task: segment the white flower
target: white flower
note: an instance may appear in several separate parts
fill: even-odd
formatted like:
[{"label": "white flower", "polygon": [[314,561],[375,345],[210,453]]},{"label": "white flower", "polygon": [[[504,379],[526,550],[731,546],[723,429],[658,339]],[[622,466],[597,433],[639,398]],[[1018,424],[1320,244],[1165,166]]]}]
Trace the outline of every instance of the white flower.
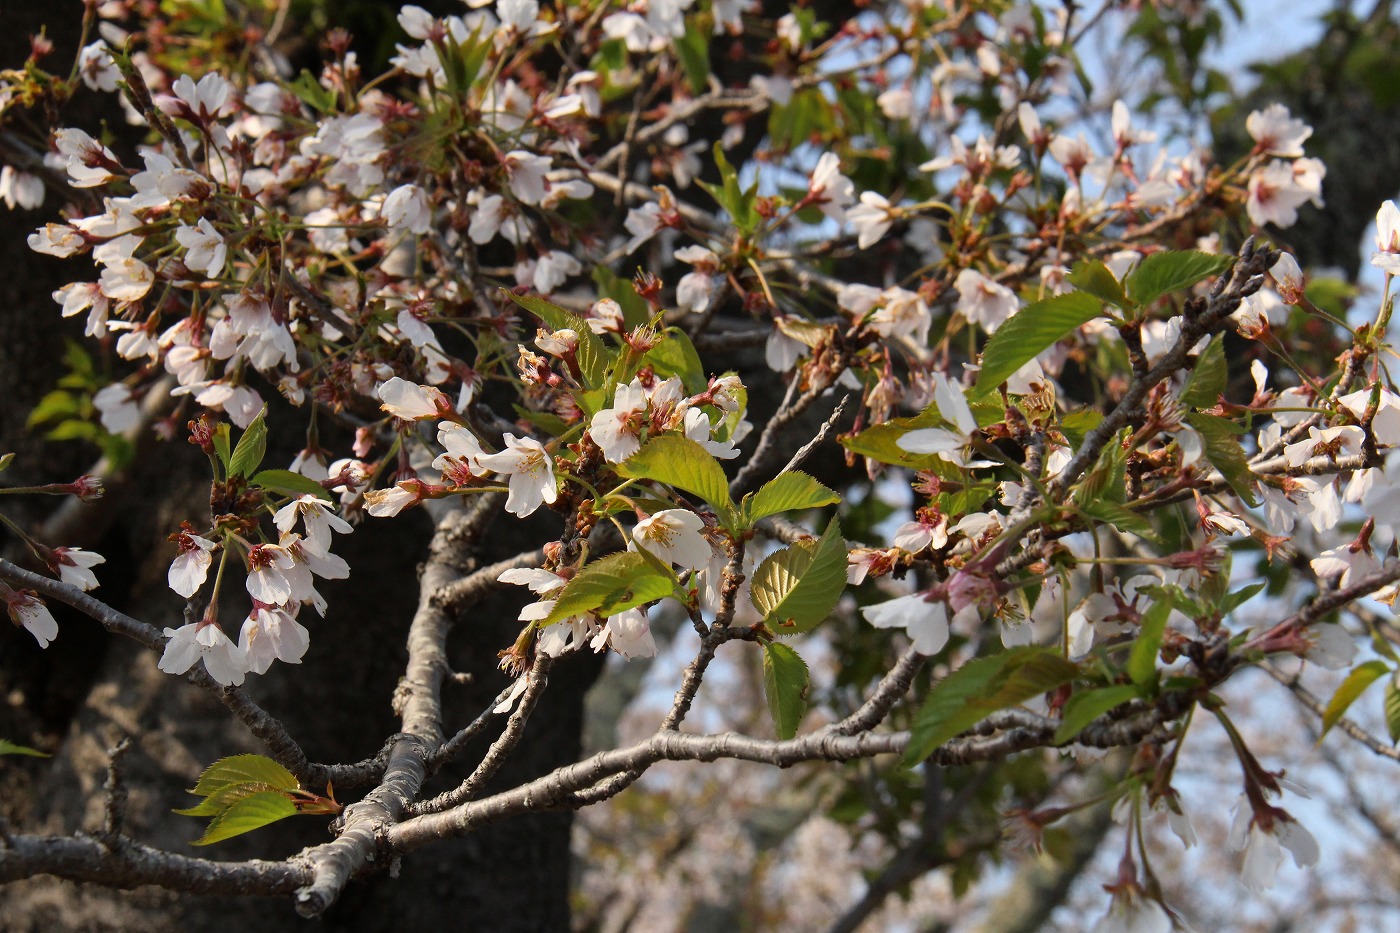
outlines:
[{"label": "white flower", "polygon": [[928,602],[920,593],[896,598],[873,606],[864,607],[861,611],[867,621],[877,628],[905,628],[912,640],[914,649],[922,655],[935,655],[946,645],[949,635],[947,609],[943,602]]},{"label": "white flower", "polygon": [[1254,111],[1246,118],[1246,130],[1255,141],[1257,151],[1287,158],[1303,157],[1303,144],[1313,133],[1312,128],[1300,120],[1291,118],[1288,107],[1274,102],[1262,111]]},{"label": "white flower", "polygon": [[116,91],[121,75],[112,57],[111,52],[105,41],[99,40],[81,49],[79,54],[78,69],[83,81],[89,89],[110,92]]},{"label": "white flower", "polygon": [[187,105],[192,114],[204,121],[219,115],[229,101],[233,86],[219,74],[211,72],[200,79],[197,84],[187,75],[182,75],[174,82],[172,89],[177,97]]},{"label": "white flower", "polygon": [[440,422],[437,438],[446,451],[435,459],[432,466],[458,485],[464,485],[484,472],[479,459],[485,454],[476,437],[466,427],[450,422]]},{"label": "white flower", "polygon": [[423,235],[429,231],[431,224],[431,211],[427,193],[419,186],[408,184],[394,189],[384,200],[380,213],[387,224],[395,230],[404,229],[415,235]]},{"label": "white flower", "polygon": [[30,591],[16,591],[0,584],[0,589],[7,603],[7,610],[13,622],[29,631],[37,640],[40,648],[46,648],[57,636],[59,627],[44,603]]},{"label": "white flower", "polygon": [[509,492],[505,509],[522,518],[534,512],[543,503],[554,503],[557,498],[556,480],[552,469],[552,459],[539,442],[531,438],[519,438],[510,432],[503,436],[508,449],[498,453],[484,455],[479,458],[482,467],[496,473],[509,476]]},{"label": "white flower", "polygon": [[100,554],[77,548],[58,547],[53,550],[53,560],[60,577],[61,581],[85,591],[91,590],[99,586],[95,575],[90,568],[96,565],[105,563],[105,558]]},{"label": "white flower", "polygon": [[1173,924],[1165,909],[1158,901],[1141,896],[1140,889],[1114,893],[1108,913],[1095,924],[1090,933],[1170,933]]},{"label": "white flower", "polygon": [[1316,195],[1295,176],[1294,167],[1286,162],[1276,159],[1252,173],[1247,185],[1248,193],[1246,208],[1251,221],[1259,227],[1271,222],[1281,228],[1290,227],[1297,221],[1297,209],[1307,202],[1316,200]]},{"label": "white flower", "polygon": [[594,650],[598,651],[609,645],[627,660],[637,657],[652,657],[656,655],[656,645],[649,627],[649,621],[644,611],[638,608],[633,608],[608,618],[607,622],[591,643]]},{"label": "white flower", "polygon": [[809,181],[809,197],[813,198],[824,215],[839,223],[846,219],[846,209],[855,199],[854,183],[840,172],[840,159],[835,153],[825,151],[819,159]]},{"label": "white flower", "polygon": [[49,223],[28,236],[27,243],[31,250],[60,258],[67,258],[83,250],[86,246],[86,241],[76,228],[66,224]]},{"label": "white flower", "polygon": [[242,626],[238,647],[245,655],[248,668],[252,673],[264,674],[274,660],[280,660],[286,663],[299,664],[309,645],[309,631],[282,607],[256,605]]},{"label": "white flower", "polygon": [[138,423],[140,419],[140,407],[134,399],[130,387],[123,383],[114,383],[96,392],[92,401],[100,416],[100,420],[105,430],[113,434],[121,434]]},{"label": "white flower", "polygon": [[512,192],[520,202],[530,205],[537,205],[544,198],[547,190],[546,176],[552,166],[549,158],[521,150],[515,150],[508,153],[505,158],[505,164],[509,173],[509,183]]},{"label": "white flower", "polygon": [[1393,200],[1386,200],[1378,211],[1376,218],[1376,239],[1377,251],[1372,254],[1371,264],[1381,269],[1388,274],[1400,274],[1400,209]]},{"label": "white flower", "polygon": [[[1400,446],[1400,397],[1382,385],[1379,391],[1377,408],[1371,424],[1372,432],[1377,443],[1383,446]],[[1359,420],[1363,417],[1371,402],[1372,390],[1368,388],[1341,397],[1337,401]]]},{"label": "white flower", "polygon": [[305,531],[305,542],[313,552],[323,556],[329,552],[332,531],[339,533],[349,533],[353,531],[353,527],[333,511],[324,500],[309,494],[303,494],[289,502],[274,514],[274,522],[281,533],[290,532],[299,516],[302,520]]},{"label": "white flower", "polygon": [[954,383],[941,373],[936,373],[932,376],[934,384],[934,398],[940,415],[944,421],[952,424],[956,430],[937,428],[917,429],[906,433],[897,440],[897,446],[912,453],[927,454],[938,454],[940,458],[965,467],[984,466],[987,462],[966,460],[966,450],[979,428],[960,384]]},{"label": "white flower", "polygon": [[11,209],[19,208],[29,210],[37,208],[42,205],[44,197],[44,185],[42,179],[30,173],[17,170],[10,165],[0,166],[0,199]]},{"label": "white flower", "polygon": [[960,296],[956,308],[968,321],[979,325],[990,334],[994,332],[1019,309],[1019,300],[1012,290],[972,269],[965,269],[959,273],[954,285]]},{"label": "white flower", "polygon": [[293,557],[280,547],[275,545],[257,545],[248,551],[249,570],[245,583],[248,593],[255,599],[267,604],[280,605],[291,599],[293,591],[291,582],[284,572],[293,566]]},{"label": "white flower", "polygon": [[646,202],[638,207],[631,209],[624,222],[625,229],[632,235],[625,249],[625,253],[630,253],[654,235],[661,228],[663,221],[663,214],[661,206],[655,202]]},{"label": "white flower", "polygon": [[168,570],[168,583],[171,589],[179,595],[188,599],[194,595],[203,585],[212,562],[212,552],[217,542],[183,531],[178,537],[177,542],[179,553]]},{"label": "white flower", "polygon": [[1308,438],[1284,447],[1284,458],[1289,465],[1295,467],[1301,466],[1314,456],[1326,456],[1334,459],[1359,453],[1365,440],[1365,433],[1360,427],[1352,425],[1344,425],[1320,430],[1310,426]]},{"label": "white flower", "polygon": [[1339,624],[1329,623],[1317,623],[1304,630],[1303,637],[1312,644],[1304,656],[1307,660],[1328,670],[1341,670],[1349,668],[1357,653],[1355,639]]},{"label": "white flower", "polygon": [[701,533],[705,522],[697,515],[684,509],[671,509],[658,512],[638,522],[633,533],[633,541],[635,545],[648,551],[664,561],[690,569],[698,570],[706,567],[712,556],[711,548]]},{"label": "white flower", "polygon": [[410,484],[401,482],[392,487],[367,491],[364,495],[368,513],[373,517],[393,517],[405,508],[414,505],[421,500],[421,491],[416,483]]},{"label": "white flower", "polygon": [[246,652],[231,641],[217,624],[206,622],[188,624],[177,629],[165,628],[163,633],[169,638],[158,665],[159,669],[167,673],[179,675],[185,673],[197,662],[202,660],[209,675],[217,682],[226,686],[242,684],[248,668]]},{"label": "white flower", "polygon": [[430,386],[418,385],[396,376],[388,380],[377,388],[377,393],[382,403],[381,408],[398,418],[408,421],[439,417],[443,412],[452,410],[450,400],[439,390]]},{"label": "white flower", "polygon": [[224,267],[227,254],[227,245],[222,237],[207,219],[201,217],[195,227],[181,225],[177,228],[175,236],[180,245],[186,249],[185,266],[192,270],[206,273],[209,278],[217,278]]},{"label": "white flower", "polygon": [[548,294],[554,291],[571,276],[577,275],[583,271],[581,263],[570,253],[557,250],[552,250],[541,255],[535,266],[533,274],[533,286],[541,293]]},{"label": "white flower", "polygon": [[860,204],[847,212],[847,217],[857,232],[859,248],[866,249],[878,242],[888,231],[893,222],[894,210],[886,198],[876,192],[868,191],[860,194]]},{"label": "white flower", "polygon": [[699,408],[690,408],[685,411],[683,424],[686,437],[698,443],[717,459],[727,460],[736,458],[740,453],[735,443],[746,434],[749,425],[747,421],[742,421],[727,441],[711,440],[715,427],[709,415]]},{"label": "white flower", "polygon": [[618,385],[612,407],[598,411],[590,421],[589,433],[609,462],[619,463],[638,451],[640,445],[640,435],[645,425],[645,412],[648,404],[645,390],[637,379],[628,385]]}]

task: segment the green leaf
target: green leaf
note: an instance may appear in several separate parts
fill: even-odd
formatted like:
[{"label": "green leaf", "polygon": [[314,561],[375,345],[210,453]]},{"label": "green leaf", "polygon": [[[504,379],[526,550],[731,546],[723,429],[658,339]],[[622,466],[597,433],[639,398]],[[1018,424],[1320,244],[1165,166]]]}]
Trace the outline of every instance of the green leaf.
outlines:
[{"label": "green leaf", "polygon": [[639,552],[629,551],[609,555],[587,565],[562,588],[553,609],[543,623],[547,625],[596,610],[609,615],[670,595],[674,589],[675,577],[668,572],[663,575],[656,565]]},{"label": "green leaf", "polygon": [[1099,716],[1141,695],[1141,689],[1134,683],[1080,691],[1073,694],[1065,705],[1061,724],[1054,735],[1053,744],[1060,745],[1070,741]]},{"label": "green leaf", "polygon": [[707,386],[705,371],[699,355],[689,337],[678,328],[669,328],[663,332],[661,341],[642,358],[652,365],[657,373],[663,377],[678,376],[688,393],[695,395],[704,392]]},{"label": "green leaf", "polygon": [[994,712],[1019,704],[1072,681],[1080,674],[1078,666],[1066,660],[1053,650],[1037,646],[1025,646],[970,661],[951,673],[933,687],[916,717],[911,730],[911,738],[903,760],[905,765],[912,767],[954,737],[971,728]]},{"label": "green leaf", "polygon": [[11,452],[0,455],[0,472],[5,471],[12,463],[16,456],[14,452]]},{"label": "green leaf", "polygon": [[1120,504],[1106,499],[1094,499],[1083,503],[1078,506],[1085,514],[1096,520],[1110,524],[1119,530],[1149,540],[1157,540],[1159,536],[1151,522],[1147,517]]},{"label": "green leaf", "polygon": [[190,793],[207,797],[229,786],[246,783],[257,783],[284,790],[298,790],[300,786],[296,778],[281,764],[264,756],[253,754],[243,754],[220,759],[206,768]]},{"label": "green leaf", "polygon": [[791,647],[778,641],[764,644],[763,665],[763,679],[765,693],[779,739],[787,740],[794,737],[806,711],[810,680],[807,665]]},{"label": "green leaf", "polygon": [[731,217],[736,227],[745,235],[752,234],[757,227],[760,219],[753,206],[757,190],[756,182],[745,190],[740,190],[737,172],[728,161],[719,142],[716,142],[712,150],[715,163],[721,175],[722,184],[718,186],[701,182],[701,185]]},{"label": "green leaf", "polygon": [[1068,282],[1081,291],[1094,296],[1121,309],[1127,309],[1130,305],[1122,286],[1103,262],[1095,259],[1087,259],[1075,264],[1073,271],[1067,277]]},{"label": "green leaf", "polygon": [[269,791],[279,791],[279,789],[262,782],[247,782],[225,786],[207,797],[194,807],[172,810],[179,815],[197,817],[216,816],[224,812],[240,800],[257,793]]},{"label": "green leaf", "polygon": [[1206,459],[1220,472],[1237,496],[1250,506],[1258,506],[1258,500],[1254,491],[1254,479],[1248,463],[1248,459],[1236,435],[1235,425],[1226,419],[1202,413],[1190,413],[1185,416],[1185,421],[1202,435]]},{"label": "green leaf", "polygon": [[1082,445],[1088,433],[1098,426],[1103,420],[1103,414],[1093,408],[1081,408],[1064,415],[1061,420],[1061,429],[1073,449],[1078,450]]},{"label": "green leaf", "polygon": [[1226,359],[1223,334],[1216,336],[1198,357],[1187,382],[1180,395],[1180,403],[1191,408],[1209,408],[1215,406],[1226,390],[1228,377],[1228,364]]},{"label": "green leaf", "polygon": [[231,456],[231,432],[230,425],[226,422],[222,422],[215,428],[212,439],[216,454],[227,472]]},{"label": "green leaf", "polygon": [[582,380],[587,388],[611,388],[604,385],[611,365],[611,355],[597,335],[593,333],[585,319],[538,296],[531,295],[521,296],[503,288],[501,292],[518,305],[535,315],[552,331],[571,330],[577,334],[578,342],[575,357]]},{"label": "green leaf", "polygon": [[1384,710],[1388,734],[1393,744],[1400,743],[1400,690],[1393,679],[1387,683],[1384,698]]},{"label": "green leaf", "polygon": [[[1390,672],[1390,666],[1379,660],[1372,660],[1353,668],[1336,690],[1325,708],[1322,719],[1322,731],[1318,741],[1342,718],[1346,711],[1364,692],[1375,681]],[[1387,695],[1387,713],[1389,713],[1389,696]],[[1386,721],[1390,724],[1390,715]]]},{"label": "green leaf", "polygon": [[228,470],[231,476],[249,476],[257,470],[265,454],[267,433],[264,416],[267,409],[263,409],[243,433],[233,451],[228,464]]},{"label": "green leaf", "polygon": [[275,791],[262,791],[241,799],[211,821],[204,834],[191,844],[200,846],[207,845],[249,832],[285,818],[297,815],[298,811],[294,802],[285,794]]},{"label": "green leaf", "polygon": [[1222,617],[1229,614],[1259,593],[1263,591],[1268,585],[1266,581],[1261,581],[1244,587],[1228,594],[1220,603],[1219,610]]},{"label": "green leaf", "polygon": [[1085,323],[1102,314],[1102,300],[1085,292],[1070,292],[1037,302],[1017,312],[991,335],[981,357],[981,368],[976,383],[968,393],[969,399],[978,398],[991,392],[1029,361]]},{"label": "green leaf", "polygon": [[725,473],[716,458],[695,441],[678,434],[666,434],[650,440],[637,452],[617,467],[617,472],[624,477],[654,480],[696,495],[719,510],[732,514],[733,506]]},{"label": "green leaf", "polygon": [[301,474],[292,471],[280,469],[271,469],[258,472],[250,480],[250,484],[291,496],[309,494],[328,501],[332,499],[330,493],[319,483]]},{"label": "green leaf", "polygon": [[1158,655],[1167,621],[1173,608],[1173,601],[1159,598],[1142,616],[1139,634],[1133,644],[1128,663],[1128,672],[1134,683],[1140,686],[1149,686],[1156,675]]},{"label": "green leaf", "polygon": [[826,618],[839,600],[846,585],[847,552],[837,519],[832,518],[820,539],[800,541],[769,555],[754,572],[751,588],[751,601],[778,634],[794,634],[808,631]]},{"label": "green leaf", "polygon": [[690,86],[691,94],[700,95],[707,89],[710,72],[710,64],[708,51],[709,37],[698,28],[697,21],[693,18],[687,23],[684,36],[673,44]]},{"label": "green leaf", "polygon": [[782,512],[814,508],[839,502],[841,496],[804,472],[792,471],[781,475],[766,483],[745,503],[745,515],[744,524],[750,526],[765,517]]},{"label": "green leaf", "polygon": [[1094,467],[1087,473],[1074,492],[1073,501],[1082,508],[1101,502],[1122,503],[1126,495],[1125,481],[1126,455],[1123,445],[1130,433],[1130,429],[1125,428],[1105,444]]},{"label": "green leaf", "polygon": [[1187,288],[1228,268],[1234,260],[1230,255],[1212,254],[1194,251],[1170,251],[1154,253],[1143,258],[1127,276],[1124,283],[1128,296],[1139,305],[1146,305],[1166,294]]},{"label": "green leaf", "polygon": [[33,748],[17,744],[5,739],[0,739],[0,755],[19,755],[45,758],[50,757],[49,753],[45,753]]}]

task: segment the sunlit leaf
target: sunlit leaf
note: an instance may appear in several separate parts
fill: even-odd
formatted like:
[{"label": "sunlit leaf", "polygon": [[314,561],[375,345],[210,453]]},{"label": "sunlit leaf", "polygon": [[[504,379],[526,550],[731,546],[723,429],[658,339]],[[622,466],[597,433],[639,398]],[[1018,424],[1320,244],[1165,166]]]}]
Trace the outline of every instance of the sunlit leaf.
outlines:
[{"label": "sunlit leaf", "polygon": [[778,634],[793,634],[807,631],[823,621],[835,606],[846,585],[846,549],[837,520],[833,517],[820,539],[800,541],[769,555],[754,572],[751,588],[751,598],[754,605],[764,616],[765,620]]},{"label": "sunlit leaf", "polygon": [[1079,668],[1054,651],[1039,646],[1025,646],[970,661],[951,673],[933,687],[915,718],[904,760],[907,767],[917,764],[954,737],[971,728],[996,711],[1017,705],[1070,682],[1079,675]]},{"label": "sunlit leaf", "polygon": [[979,398],[993,391],[1024,365],[1085,323],[1102,314],[1102,300],[1085,292],[1074,291],[1055,296],[1035,303],[1019,311],[999,327],[989,339],[981,357],[981,368],[975,385],[968,393],[969,398]]},{"label": "sunlit leaf", "polygon": [[[1322,719],[1322,735],[1326,734],[1344,715],[1348,708],[1377,680],[1390,672],[1390,667],[1381,660],[1373,660],[1359,665],[1352,669],[1333,694],[1324,711]],[[1390,698],[1387,694],[1387,714],[1389,714]],[[1387,715],[1387,725],[1391,717]]]},{"label": "sunlit leaf", "polygon": [[807,708],[807,696],[809,688],[809,672],[806,664],[792,648],[781,642],[770,642],[764,645],[763,662],[763,678],[765,694],[778,736],[782,739],[790,739],[795,735]]},{"label": "sunlit leaf", "polygon": [[298,811],[294,802],[285,794],[275,791],[262,791],[240,799],[210,822],[204,834],[191,844],[204,846],[249,832],[291,816],[297,815]]},{"label": "sunlit leaf", "polygon": [[1167,251],[1154,253],[1143,258],[1126,277],[1124,284],[1128,296],[1139,305],[1146,305],[1167,294],[1187,288],[1227,269],[1233,262],[1233,256],[1221,254],[1211,254],[1193,250],[1189,251]]},{"label": "sunlit leaf", "polygon": [[791,471],[775,478],[762,486],[746,503],[745,523],[750,525],[765,517],[783,512],[814,508],[839,502],[839,495],[806,473],[799,471]]}]

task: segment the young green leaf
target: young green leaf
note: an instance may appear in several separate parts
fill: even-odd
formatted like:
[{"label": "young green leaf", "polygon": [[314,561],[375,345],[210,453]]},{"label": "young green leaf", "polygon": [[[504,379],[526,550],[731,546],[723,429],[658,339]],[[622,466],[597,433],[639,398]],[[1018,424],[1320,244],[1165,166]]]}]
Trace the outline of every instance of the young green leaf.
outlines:
[{"label": "young green leaf", "polygon": [[293,496],[309,494],[328,501],[332,499],[330,493],[319,483],[301,474],[281,469],[270,469],[257,472],[250,480],[251,484],[283,494]]},{"label": "young green leaf", "polygon": [[654,480],[694,494],[721,511],[732,512],[733,506],[724,470],[717,460],[698,443],[681,435],[667,434],[652,439],[616,469],[624,477]]},{"label": "young green leaf", "polygon": [[[1379,660],[1373,660],[1359,665],[1353,669],[1337,688],[1326,706],[1322,719],[1322,730],[1318,741],[1342,718],[1348,708],[1377,680],[1391,671],[1390,666]],[[1387,713],[1389,713],[1389,695],[1387,695]],[[1388,725],[1391,718],[1387,715]]]},{"label": "young green leaf", "polygon": [[49,753],[45,753],[36,749],[29,747],[20,745],[4,739],[0,739],[0,755],[19,755],[37,757],[50,757]]},{"label": "young green leaf", "polygon": [[687,392],[698,395],[706,389],[707,381],[703,365],[695,348],[688,335],[678,328],[668,328],[662,334],[660,342],[643,357],[644,361],[651,364],[660,376],[678,376]]},{"label": "young green leaf", "polygon": [[1384,698],[1384,710],[1388,734],[1393,744],[1400,743],[1400,689],[1393,679],[1387,683]]},{"label": "young green leaf", "polygon": [[763,664],[763,679],[765,693],[779,739],[785,740],[794,737],[806,711],[809,686],[809,672],[806,664],[792,648],[780,642],[770,642],[764,645]]},{"label": "young green leaf", "polygon": [[532,295],[521,296],[502,288],[503,293],[518,305],[535,315],[553,331],[571,330],[579,337],[575,356],[583,382],[588,389],[612,388],[604,385],[607,379],[612,356],[599,338],[591,329],[583,318],[540,297]]},{"label": "young green leaf", "polygon": [[285,767],[270,758],[254,754],[243,754],[220,759],[206,768],[190,793],[208,797],[229,786],[246,783],[264,784],[271,788],[287,790],[296,790],[300,788],[299,782]]},{"label": "young green leaf", "polygon": [[1172,600],[1159,598],[1142,616],[1138,637],[1133,644],[1128,663],[1128,672],[1134,683],[1140,686],[1149,686],[1156,675],[1156,666],[1165,626],[1173,607]]},{"label": "young green leaf", "polygon": [[1101,715],[1141,695],[1138,685],[1128,684],[1078,691],[1072,695],[1064,707],[1061,724],[1053,737],[1053,744],[1061,745],[1070,741]]},{"label": "young green leaf", "polygon": [[1210,254],[1194,250],[1160,252],[1144,257],[1127,276],[1124,283],[1128,296],[1139,305],[1147,305],[1166,294],[1187,288],[1228,268],[1233,261],[1232,255]]},{"label": "young green leaf", "polygon": [[766,483],[745,503],[745,525],[751,525],[765,517],[782,512],[814,508],[839,502],[841,496],[806,473],[799,471],[793,471],[781,475]]},{"label": "young green leaf", "polygon": [[988,395],[1024,365],[1046,349],[1102,313],[1102,301],[1094,295],[1077,291],[1055,296],[1035,303],[1019,311],[999,327],[989,340],[982,353],[980,370],[976,383],[968,393],[969,400]]},{"label": "young green leaf", "polygon": [[808,631],[824,620],[835,606],[845,588],[847,556],[838,521],[833,517],[820,539],[801,541],[770,554],[755,570],[751,586],[751,601],[764,616],[765,621],[780,634],[794,634]]},{"label": "young green leaf", "polygon": [[1233,491],[1249,506],[1259,505],[1254,489],[1255,481],[1249,466],[1248,459],[1237,437],[1234,425],[1226,419],[1198,412],[1185,415],[1185,421],[1203,437],[1206,459],[1220,472]]},{"label": "young green leaf", "polygon": [[227,472],[229,467],[231,455],[231,430],[228,422],[221,422],[215,429],[213,433],[213,443],[217,457]]},{"label": "young green leaf", "polygon": [[1079,675],[1079,667],[1052,650],[1037,646],[1015,648],[970,661],[948,675],[931,690],[915,719],[903,762],[911,767],[926,758],[946,742],[980,722],[992,713],[1024,702],[1071,681]]},{"label": "young green leaf", "polygon": [[1198,357],[1180,397],[1181,404],[1193,408],[1209,408],[1215,406],[1226,390],[1228,375],[1228,365],[1226,360],[1223,335],[1217,335]]},{"label": "young green leaf", "polygon": [[705,91],[710,73],[709,48],[709,36],[699,28],[694,20],[687,24],[684,36],[672,44],[676,52],[690,86],[692,95],[700,95]]},{"label": "young green leaf", "polygon": [[544,623],[550,624],[595,610],[608,614],[614,614],[672,594],[675,582],[674,575],[663,575],[656,565],[640,553],[630,551],[609,555],[587,565],[560,590],[555,605]]},{"label": "young green leaf", "polygon": [[1095,259],[1086,259],[1077,263],[1066,280],[1077,289],[1094,296],[1121,309],[1127,310],[1130,305],[1121,285],[1104,263]]},{"label": "young green leaf", "polygon": [[267,432],[264,418],[266,411],[265,407],[249,425],[240,438],[229,460],[227,467],[230,475],[248,477],[256,471],[265,454]]},{"label": "young green leaf", "polygon": [[240,799],[210,822],[204,834],[191,844],[204,846],[252,831],[298,813],[295,803],[286,794],[276,791],[261,791]]},{"label": "young green leaf", "polygon": [[1145,516],[1109,499],[1095,499],[1082,503],[1079,507],[1084,513],[1092,518],[1109,524],[1121,531],[1149,540],[1157,540],[1159,536],[1152,524]]}]

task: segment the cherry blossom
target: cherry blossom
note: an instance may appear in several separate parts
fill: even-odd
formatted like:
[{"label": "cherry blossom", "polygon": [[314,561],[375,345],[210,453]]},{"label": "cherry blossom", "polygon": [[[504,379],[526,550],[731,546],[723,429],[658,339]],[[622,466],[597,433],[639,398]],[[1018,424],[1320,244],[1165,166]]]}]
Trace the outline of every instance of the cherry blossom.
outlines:
[{"label": "cherry blossom", "polygon": [[638,522],[633,532],[633,540],[637,547],[643,548],[665,561],[690,569],[698,570],[708,566],[713,552],[701,533],[704,526],[703,520],[692,512],[682,509],[669,509],[660,511]]},{"label": "cherry blossom", "polygon": [[291,664],[299,664],[309,646],[309,631],[282,607],[256,604],[241,628],[238,649],[243,652],[250,672],[263,675],[268,669],[274,659]]},{"label": "cherry blossom", "polygon": [[172,590],[182,597],[191,598],[203,585],[212,562],[212,552],[217,546],[216,542],[183,530],[177,537],[178,554],[168,570],[168,584]]},{"label": "cherry blossom", "polygon": [[509,477],[509,492],[505,509],[520,518],[530,515],[542,504],[556,502],[557,492],[552,459],[539,442],[529,437],[521,438],[508,432],[503,436],[507,449],[502,452],[480,456],[479,461],[483,468]]},{"label": "cherry blossom", "polygon": [[598,411],[591,420],[589,434],[602,450],[606,459],[615,463],[625,460],[639,450],[641,433],[646,428],[645,417],[648,402],[645,390],[638,381],[634,380],[628,386],[618,385],[612,407]]},{"label": "cherry blossom", "polygon": [[954,283],[959,295],[957,309],[969,322],[977,324],[989,333],[993,333],[1019,309],[1019,300],[1010,289],[972,269],[963,269]]},{"label": "cherry blossom", "polygon": [[905,628],[913,643],[914,649],[923,655],[934,655],[941,651],[949,637],[949,623],[946,604],[940,601],[930,601],[920,593],[895,598],[882,603],[862,608],[861,613],[871,625],[877,628]]},{"label": "cherry blossom", "polygon": [[0,582],[0,595],[5,601],[8,614],[15,625],[24,628],[34,636],[41,648],[45,648],[58,636],[58,625],[41,599],[31,591],[14,589]]},{"label": "cherry blossom", "polygon": [[164,634],[168,639],[157,667],[164,672],[177,675],[185,674],[198,662],[202,661],[207,672],[215,681],[226,686],[242,685],[249,668],[246,651],[230,640],[217,624],[209,621],[186,624],[178,629],[164,628]]}]

